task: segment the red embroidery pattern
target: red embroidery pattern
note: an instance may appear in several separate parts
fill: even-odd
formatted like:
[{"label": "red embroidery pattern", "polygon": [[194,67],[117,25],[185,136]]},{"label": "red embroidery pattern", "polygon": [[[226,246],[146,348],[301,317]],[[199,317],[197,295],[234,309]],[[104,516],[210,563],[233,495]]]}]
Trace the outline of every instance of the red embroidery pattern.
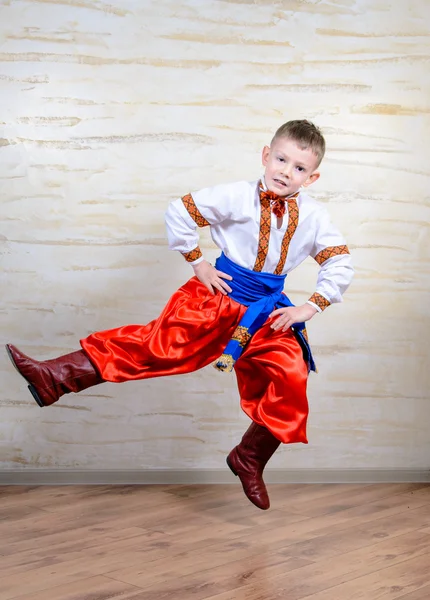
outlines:
[{"label": "red embroidery pattern", "polygon": [[184,259],[188,262],[193,262],[202,256],[202,253],[199,247],[198,247],[187,253],[183,253]]},{"label": "red embroidery pattern", "polygon": [[327,260],[332,257],[346,254],[350,254],[348,247],[345,245],[336,246],[328,247],[319,252],[315,257],[315,261],[320,265],[321,265]]},{"label": "red embroidery pattern", "polygon": [[318,306],[322,311],[326,309],[331,304],[325,297],[318,293],[314,293],[308,301],[312,302]]},{"label": "red embroidery pattern", "polygon": [[241,326],[237,326],[233,334],[231,339],[239,342],[239,343],[243,348],[248,342],[252,336],[249,332],[247,327]]},{"label": "red embroidery pattern", "polygon": [[297,202],[298,193],[290,198],[288,198],[288,213],[289,219],[288,226],[284,235],[282,243],[280,259],[274,273],[278,275],[282,274],[291,240],[297,228],[298,224],[299,216],[299,212]]},{"label": "red embroidery pattern", "polygon": [[184,205],[191,217],[199,227],[209,226],[209,222],[203,217],[195,204],[191,194],[187,194],[181,199]]},{"label": "red embroidery pattern", "polygon": [[[253,270],[261,272],[264,266],[268,251],[271,225],[271,211],[275,212],[271,201],[276,198],[280,201],[279,197],[270,191],[265,191],[260,187],[259,191],[260,195],[260,203],[261,209],[260,222],[259,243],[257,255]],[[297,228],[299,215],[297,203],[297,198],[299,193],[283,201],[283,208],[285,211],[285,204],[288,202],[289,221],[282,243],[280,258],[274,274],[281,274],[284,267],[291,239]],[[276,214],[280,218],[280,214]]]},{"label": "red embroidery pattern", "polygon": [[261,204],[260,228],[259,237],[259,243],[257,255],[253,270],[258,272],[262,271],[267,255],[269,243],[271,223],[271,215],[270,198],[262,198],[260,202]]}]

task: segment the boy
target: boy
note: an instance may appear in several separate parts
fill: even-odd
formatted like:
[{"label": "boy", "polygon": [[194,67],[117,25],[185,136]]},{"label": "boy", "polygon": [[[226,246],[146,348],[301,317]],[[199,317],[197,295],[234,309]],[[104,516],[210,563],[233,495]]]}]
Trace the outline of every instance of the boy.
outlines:
[{"label": "boy", "polygon": [[[12,362],[29,384],[29,389],[40,406],[50,405],[66,393],[80,391],[104,381],[117,382],[190,372],[211,363],[219,370],[236,370],[242,410],[253,420],[241,441],[227,456],[227,465],[240,478],[246,497],[259,508],[268,510],[270,503],[262,475],[265,465],[281,443],[307,442],[306,427],[308,412],[306,386],[309,370],[315,370],[304,323],[333,303],[340,301],[353,276],[349,252],[341,235],[331,223],[325,208],[301,191],[319,178],[318,167],[325,153],[325,142],[320,130],[307,120],[287,122],[278,129],[269,146],[265,146],[262,153],[264,176],[260,181],[220,185],[187,195],[171,203],[165,216],[170,250],[178,250],[191,265],[195,275],[172,296],[159,318],[146,325],[129,325],[116,329],[95,333],[80,341],[82,350],[51,360],[35,361],[10,344],[7,349]],[[310,255],[320,264],[316,291],[304,305],[295,307],[282,292],[286,275]],[[212,238],[222,252],[214,267],[205,260],[199,247],[197,228],[210,225]]]}]

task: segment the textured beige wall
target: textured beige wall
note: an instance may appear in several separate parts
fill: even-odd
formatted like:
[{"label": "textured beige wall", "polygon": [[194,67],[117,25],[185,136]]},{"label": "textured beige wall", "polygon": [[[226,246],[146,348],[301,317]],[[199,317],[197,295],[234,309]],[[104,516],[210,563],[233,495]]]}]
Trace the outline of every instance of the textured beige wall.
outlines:
[{"label": "textured beige wall", "polygon": [[[163,215],[169,200],[199,187],[261,175],[259,152],[277,126],[291,118],[311,118],[324,129],[329,149],[314,195],[326,204],[353,251],[357,274],[343,305],[332,307],[309,324],[320,373],[310,377],[310,445],[282,448],[270,465],[279,468],[427,468],[430,462],[429,331],[430,220],[429,183],[430,88],[429,67],[430,3],[426,0],[402,2],[374,0],[287,0],[166,1],[4,0],[0,2],[0,151],[1,337],[42,359],[77,348],[77,340],[94,330],[155,318],[170,294],[191,275],[181,256],[167,251]],[[211,368],[187,376],[99,387],[66,399],[52,409],[39,409],[2,352],[0,358],[0,450],[2,468],[72,468],[95,469],[183,468],[210,469],[224,466],[224,456],[249,423],[239,408],[234,376],[217,373]],[[288,293],[299,303],[313,291],[317,269],[311,260],[289,278]],[[217,252],[204,235],[209,257]]]}]

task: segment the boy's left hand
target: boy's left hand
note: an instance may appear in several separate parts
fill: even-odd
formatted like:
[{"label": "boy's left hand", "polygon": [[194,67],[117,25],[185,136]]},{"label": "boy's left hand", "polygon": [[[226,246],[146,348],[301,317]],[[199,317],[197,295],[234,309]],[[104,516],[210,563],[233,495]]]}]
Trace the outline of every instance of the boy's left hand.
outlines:
[{"label": "boy's left hand", "polygon": [[274,320],[274,322],[269,326],[274,330],[278,330],[282,329],[283,332],[287,331],[290,327],[296,323],[304,322],[309,320],[319,311],[311,305],[307,303],[301,306],[280,308],[273,311],[269,316],[269,318],[277,317],[280,314],[279,318]]}]

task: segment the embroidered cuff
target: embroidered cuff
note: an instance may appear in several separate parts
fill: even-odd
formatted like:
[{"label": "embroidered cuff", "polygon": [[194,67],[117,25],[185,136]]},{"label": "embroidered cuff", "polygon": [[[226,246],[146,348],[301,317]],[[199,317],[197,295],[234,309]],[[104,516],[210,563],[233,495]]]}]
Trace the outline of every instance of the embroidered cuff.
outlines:
[{"label": "embroidered cuff", "polygon": [[316,307],[319,312],[321,312],[327,308],[331,304],[330,301],[320,294],[316,292],[311,297],[310,299],[306,302],[311,304]]},{"label": "embroidered cuff", "polygon": [[196,248],[186,253],[182,253],[182,254],[187,262],[192,263],[202,258],[202,253],[199,247],[196,247]]}]

